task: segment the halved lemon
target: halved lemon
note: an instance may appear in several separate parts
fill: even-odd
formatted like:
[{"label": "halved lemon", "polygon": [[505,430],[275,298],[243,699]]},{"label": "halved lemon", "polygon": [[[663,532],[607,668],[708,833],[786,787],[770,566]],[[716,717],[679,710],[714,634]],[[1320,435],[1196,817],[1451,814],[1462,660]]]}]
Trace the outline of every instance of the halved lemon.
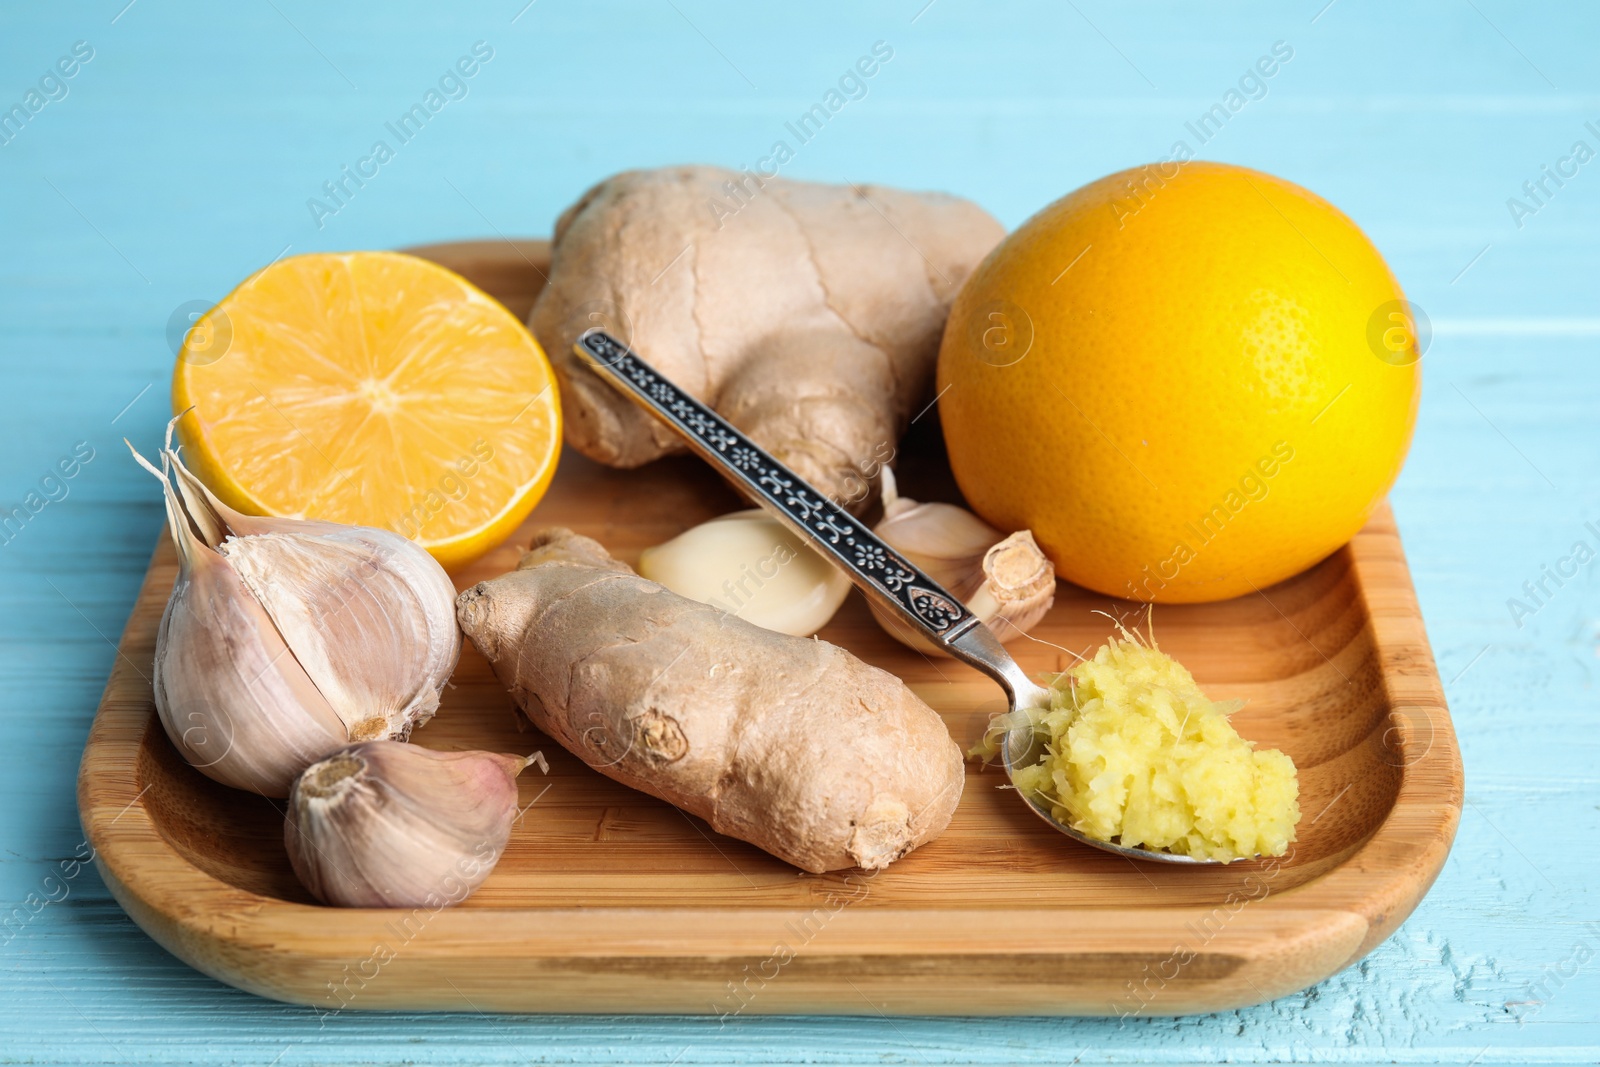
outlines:
[{"label": "halved lemon", "polygon": [[461,277],[424,259],[388,251],[301,255],[281,260],[252,275],[188,329],[172,379],[174,411],[194,410],[178,424],[191,468],[228,504],[247,513],[319,519],[391,529],[418,542],[448,568],[470,561],[508,537],[542,497],[560,459],[561,423],[555,376],[535,338],[508,310]]}]

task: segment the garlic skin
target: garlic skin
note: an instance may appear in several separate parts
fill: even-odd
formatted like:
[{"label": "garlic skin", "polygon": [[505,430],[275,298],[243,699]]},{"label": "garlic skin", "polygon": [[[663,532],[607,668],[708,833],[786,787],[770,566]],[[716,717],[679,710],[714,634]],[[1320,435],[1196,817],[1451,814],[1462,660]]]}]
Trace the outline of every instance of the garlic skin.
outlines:
[{"label": "garlic skin", "polygon": [[454,586],[439,564],[420,547],[389,531],[316,521],[245,516],[225,506],[186,468],[171,444],[171,423],[160,470],[134,451],[138,463],[162,480],[170,532],[179,551],[180,571],[158,632],[153,685],[157,713],[175,746],[193,766],[225,785],[274,797],[286,797],[294,779],[307,765],[355,740],[408,737],[412,729],[432,716],[459,654],[461,637],[453,617]]},{"label": "garlic skin", "polygon": [[454,603],[455,587],[433,557],[396,533],[370,528],[301,523],[302,529],[253,534],[224,541],[220,551],[278,627],[304,670],[346,723],[350,741],[408,737],[412,729],[431,718],[460,652],[460,633],[452,615],[441,615],[437,605]]},{"label": "garlic skin", "polygon": [[642,553],[637,573],[681,595],[713,606],[766,629],[804,638],[817,632],[831,619],[849,593],[851,582],[843,572],[807,546],[798,536],[759,508],[720,515]]},{"label": "garlic skin", "polygon": [[[190,536],[179,536],[180,575],[159,627],[152,683],[157,713],[173,744],[190,764],[225,785],[273,796],[286,796],[296,770],[347,743],[345,725],[297,662],[263,608],[223,558]],[[172,529],[181,530],[182,515],[168,508]]]},{"label": "garlic skin", "polygon": [[[1026,529],[1006,536],[963,507],[942,503],[920,503],[899,496],[893,471],[885,467],[881,473],[884,515],[873,532],[962,601],[1005,644],[1018,639],[1041,620],[1054,602],[1055,570]],[[885,631],[909,647],[930,654],[949,655],[889,611],[871,603],[873,614]]]},{"label": "garlic skin", "polygon": [[285,846],[298,879],[320,902],[341,907],[440,907],[465,900],[489,875],[505,846],[518,810],[517,777],[531,759],[479,751],[441,752],[382,739],[349,746],[307,768],[293,784],[285,826]]}]

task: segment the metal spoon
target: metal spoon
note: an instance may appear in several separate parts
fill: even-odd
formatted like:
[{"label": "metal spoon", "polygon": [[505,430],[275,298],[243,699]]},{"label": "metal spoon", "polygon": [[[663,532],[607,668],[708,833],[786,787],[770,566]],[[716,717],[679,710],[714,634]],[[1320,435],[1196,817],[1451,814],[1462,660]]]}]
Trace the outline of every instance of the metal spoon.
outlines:
[{"label": "metal spoon", "polygon": [[[954,656],[991,677],[1006,691],[1012,710],[1049,706],[1049,691],[1031,681],[989,629],[956,598],[899,555],[849,512],[822,494],[699,401],[677,387],[627,347],[600,328],[586,330],[575,342],[574,350],[612,386],[681,434],[690,448],[820,553],[832,559],[871,600],[890,608]],[[1129,858],[1176,864],[1205,864],[1221,862],[1096,840],[1054,817],[1048,805],[1018,790],[1033,812],[1057,830],[1085,844]],[[1000,752],[1007,773],[1039,761],[1039,742],[1032,727],[1018,727],[1008,734]]]}]

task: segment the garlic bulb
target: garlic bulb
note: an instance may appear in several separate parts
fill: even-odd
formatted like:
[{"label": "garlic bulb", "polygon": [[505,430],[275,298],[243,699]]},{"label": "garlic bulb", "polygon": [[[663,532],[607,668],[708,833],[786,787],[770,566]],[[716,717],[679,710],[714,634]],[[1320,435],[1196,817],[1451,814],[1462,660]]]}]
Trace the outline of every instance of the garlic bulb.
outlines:
[{"label": "garlic bulb", "polygon": [[462,901],[486,879],[505,847],[518,806],[517,776],[531,761],[521,757],[483,752],[440,752],[390,741],[372,741],[347,747],[307,768],[293,784],[285,827],[285,845],[298,879],[319,901],[347,907],[437,907]]},{"label": "garlic bulb", "polygon": [[180,559],[180,572],[158,631],[153,684],[156,707],[169,738],[190,763],[223,784],[276,797],[286,796],[295,776],[309,764],[355,740],[408,737],[412,728],[432,717],[460,651],[460,634],[454,620],[454,587],[442,568],[420,547],[389,531],[317,521],[245,516],[225,506],[187,469],[171,446],[171,424],[160,470],[134,451],[139,464],[162,480],[169,525]]},{"label": "garlic bulb", "polygon": [[[919,503],[899,496],[893,472],[886,467],[881,473],[884,516],[874,529],[877,535],[957,597],[987,625],[1003,643],[1015,640],[1039,622],[1054,602],[1055,572],[1027,529],[1006,536],[964,508],[944,503]],[[888,611],[872,604],[873,613],[886,631],[907,646],[929,654],[947,654]]]},{"label": "garlic bulb", "polygon": [[852,587],[847,576],[808,546],[800,538],[760,509],[723,514],[641,554],[639,574],[681,595],[711,605],[761,627],[795,636],[811,636],[831,619]]}]

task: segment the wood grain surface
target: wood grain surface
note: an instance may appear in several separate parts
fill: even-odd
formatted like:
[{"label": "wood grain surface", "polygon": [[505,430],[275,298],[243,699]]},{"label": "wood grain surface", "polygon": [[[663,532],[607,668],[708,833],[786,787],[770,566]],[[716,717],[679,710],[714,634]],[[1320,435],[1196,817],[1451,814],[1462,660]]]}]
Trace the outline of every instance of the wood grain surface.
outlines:
[{"label": "wood grain surface", "polygon": [[[158,724],[144,672],[177,563],[163,540],[135,607],[84,757],[79,789],[82,818],[112,893],[157,941],[204,972],[255,993],[324,1008],[453,1009],[464,996],[485,1011],[1162,1015],[1233,1008],[1300,990],[1356,960],[1389,935],[1418,902],[1442,866],[1461,811],[1460,759],[1396,531],[1386,506],[1346,549],[1294,579],[1235,602],[1158,608],[1158,637],[1215,698],[1247,701],[1234,720],[1243,737],[1289,752],[1300,770],[1302,824],[1289,857],[1196,869],[1133,862],[1072,843],[1032,816],[994,770],[970,764],[962,803],[945,834],[884,871],[805,875],[750,845],[718,835],[697,819],[597,774],[528,726],[469,643],[437,717],[412,738],[433,748],[544,752],[550,769],[520,779],[524,814],[494,875],[461,907],[444,911],[335,910],[318,906],[296,882],[283,854],[281,804],[223,788],[185,765]],[[568,451],[549,494],[512,540],[455,576],[460,588],[512,568],[534,527],[562,525],[594,537],[632,563],[642,549],[742,503],[700,460],[679,456],[636,471],[610,471]],[[942,716],[959,743],[970,744],[1004,702],[996,685],[967,667],[907,650],[883,633],[855,594],[821,635],[901,677]],[[1014,653],[1030,673],[1059,671],[1106,640],[1118,618],[1139,626],[1144,609],[1064,585],[1051,614]],[[548,250],[538,241],[462,243],[416,249],[524,311],[548,266]],[[912,436],[899,463],[909,496],[947,499],[955,494],[935,434]]]}]

